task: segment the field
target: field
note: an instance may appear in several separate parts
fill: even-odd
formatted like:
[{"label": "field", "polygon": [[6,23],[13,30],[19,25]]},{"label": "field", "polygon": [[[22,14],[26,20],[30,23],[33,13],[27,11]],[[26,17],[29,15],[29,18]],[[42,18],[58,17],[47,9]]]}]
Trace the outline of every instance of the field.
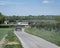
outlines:
[{"label": "field", "polygon": [[[20,41],[18,39],[15,35],[13,31],[14,31],[14,28],[0,28],[0,40],[7,34],[6,40],[7,42],[5,47],[3,48],[23,48]],[[9,43],[11,44],[8,44]]]},{"label": "field", "polygon": [[5,34],[6,34],[11,30],[13,29],[11,28],[0,28],[0,40],[3,38]]},{"label": "field", "polygon": [[59,32],[54,30],[50,31],[46,30],[41,28],[42,29],[37,29],[35,26],[34,28],[26,27],[25,30],[26,32],[40,37],[44,39],[53,43],[59,46],[60,46],[60,30]]}]

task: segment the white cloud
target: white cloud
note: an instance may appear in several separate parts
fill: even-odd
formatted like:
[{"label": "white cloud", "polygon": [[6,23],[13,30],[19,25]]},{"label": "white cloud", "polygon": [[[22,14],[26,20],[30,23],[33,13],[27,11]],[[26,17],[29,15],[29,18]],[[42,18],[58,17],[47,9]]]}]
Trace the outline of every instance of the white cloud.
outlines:
[{"label": "white cloud", "polygon": [[48,0],[43,0],[42,4],[43,3],[50,3],[50,1]]}]

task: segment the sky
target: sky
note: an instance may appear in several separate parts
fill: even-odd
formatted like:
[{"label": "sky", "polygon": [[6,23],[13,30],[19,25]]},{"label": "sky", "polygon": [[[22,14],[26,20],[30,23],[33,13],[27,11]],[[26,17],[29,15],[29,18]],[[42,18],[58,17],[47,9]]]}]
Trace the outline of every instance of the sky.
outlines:
[{"label": "sky", "polygon": [[0,0],[0,12],[4,14],[5,15],[9,16],[12,15],[10,16],[15,15],[21,16],[24,15],[22,16],[29,15],[60,15],[60,0]]}]

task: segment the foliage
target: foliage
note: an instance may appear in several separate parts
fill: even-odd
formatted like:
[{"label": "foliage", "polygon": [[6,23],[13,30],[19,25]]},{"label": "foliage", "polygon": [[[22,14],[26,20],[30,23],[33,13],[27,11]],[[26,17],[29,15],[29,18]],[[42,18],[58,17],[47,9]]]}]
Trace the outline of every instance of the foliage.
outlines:
[{"label": "foliage", "polygon": [[45,30],[44,28],[40,28],[32,27],[32,28],[28,26],[28,27],[25,28],[25,30],[26,32],[40,37],[51,42],[56,44],[56,45],[60,46],[60,31],[57,31],[53,29],[51,31],[49,30]]},{"label": "foliage", "polygon": [[9,28],[0,28],[0,41],[4,36],[4,35],[8,33],[8,32],[13,29]]},{"label": "foliage", "polygon": [[11,30],[7,33],[7,37],[6,38],[8,42],[17,42],[19,44],[7,45],[3,48],[23,48],[20,41],[18,39],[14,33],[14,32],[15,31]]},{"label": "foliage", "polygon": [[3,48],[21,48],[23,47],[19,44],[20,45],[7,45]]},{"label": "foliage", "polygon": [[6,39],[11,42],[15,41],[18,42],[19,41],[17,37],[16,36],[13,31],[9,31],[7,36]]},{"label": "foliage", "polygon": [[3,23],[4,23],[5,17],[1,12],[0,14],[0,24]]},{"label": "foliage", "polygon": [[[20,21],[25,21],[23,20],[28,21],[33,22],[37,21],[38,22],[42,20],[45,20],[45,21],[50,20],[52,22],[51,20],[58,21],[60,22],[60,15],[55,15],[57,16],[53,15],[45,15],[47,16],[43,15],[39,15],[35,16],[31,15],[27,16],[14,16],[16,15],[10,16],[6,16],[1,13],[0,14],[0,24],[4,23],[5,20],[8,20],[10,22],[15,22],[19,20]],[[30,20],[31,20],[32,21],[30,21]],[[43,22],[44,21],[42,21],[42,22]]]}]

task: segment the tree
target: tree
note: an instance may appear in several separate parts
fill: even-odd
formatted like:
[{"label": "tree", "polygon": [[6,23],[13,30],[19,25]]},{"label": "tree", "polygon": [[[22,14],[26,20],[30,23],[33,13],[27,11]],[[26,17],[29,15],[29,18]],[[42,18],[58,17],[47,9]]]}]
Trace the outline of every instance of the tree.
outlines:
[{"label": "tree", "polygon": [[5,17],[1,12],[0,15],[0,24],[4,23]]}]

